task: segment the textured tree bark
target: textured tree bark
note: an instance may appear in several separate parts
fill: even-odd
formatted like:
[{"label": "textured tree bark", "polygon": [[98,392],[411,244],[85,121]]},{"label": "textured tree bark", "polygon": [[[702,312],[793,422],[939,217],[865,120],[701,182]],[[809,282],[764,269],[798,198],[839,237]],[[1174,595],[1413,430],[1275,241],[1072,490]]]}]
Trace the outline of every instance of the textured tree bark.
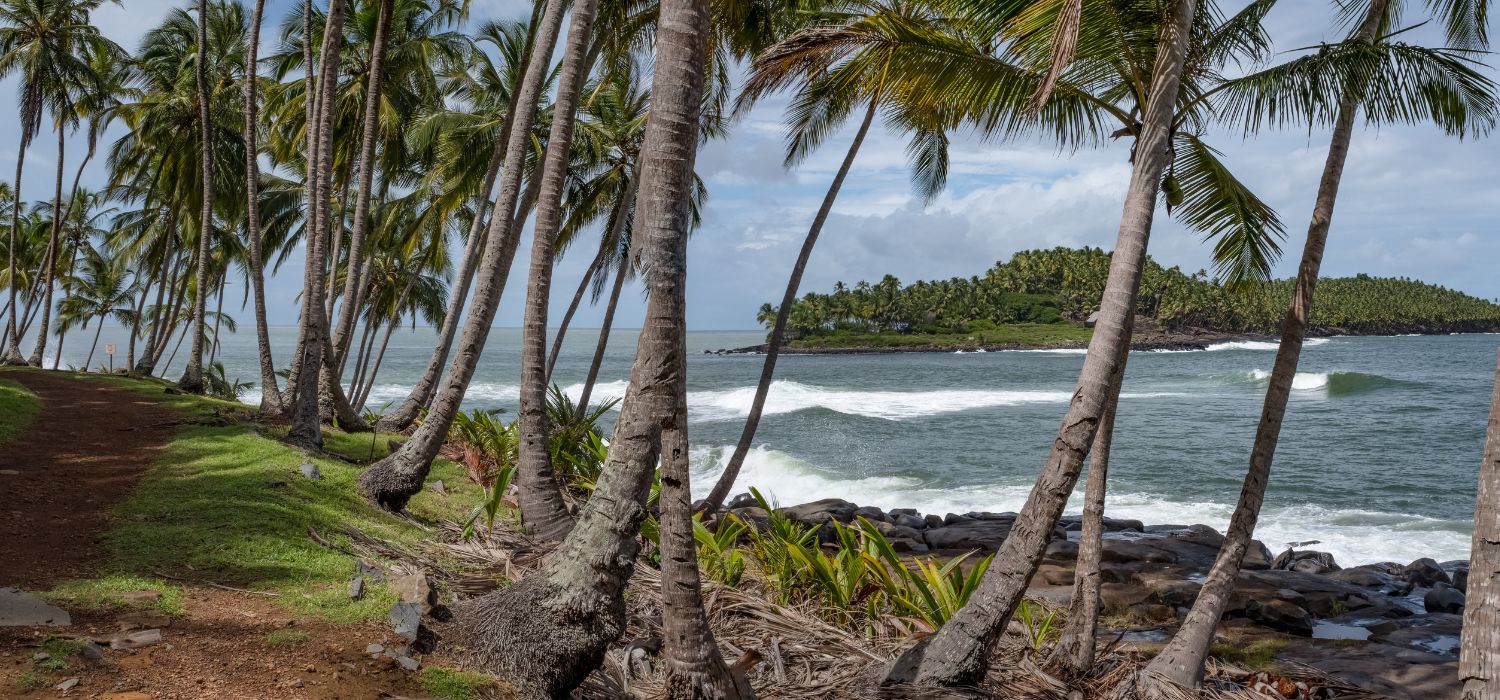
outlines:
[{"label": "textured tree bark", "polygon": [[741,436],[723,472],[701,506],[702,511],[712,513],[720,508],[732,489],[753,442],[772,381],[781,346],[784,342],[790,312],[795,301],[801,280],[823,226],[878,110],[879,102],[876,97],[871,99],[861,124],[806,236],[792,271],[771,333],[762,370]]},{"label": "textured tree bark", "polygon": [[40,284],[42,299],[38,332],[32,353],[27,362],[32,366],[41,368],[50,329],[51,311],[53,304],[54,274],[62,224],[66,215],[62,205],[62,195],[66,146],[63,127],[58,126],[58,159],[56,167],[55,188],[52,211],[53,217],[48,244],[40,277]]},{"label": "textured tree bark", "polygon": [[[1139,693],[1147,698],[1168,697],[1173,686],[1196,687],[1202,680],[1204,664],[1222,615],[1232,595],[1239,568],[1250,545],[1261,508],[1304,339],[1341,179],[1352,138],[1361,90],[1352,89],[1342,97],[1316,199],[1313,214],[1264,403],[1243,487],[1219,552],[1186,619],[1164,649],[1142,670],[1138,683]],[[1373,0],[1356,36],[1358,41],[1374,42],[1388,0]]]},{"label": "textured tree bark", "polygon": [[376,33],[372,44],[358,172],[353,228],[350,239],[348,264],[343,295],[344,302],[340,309],[334,337],[334,369],[342,371],[358,309],[365,245],[369,224],[376,140],[379,122],[379,105],[383,77],[382,72],[394,0],[380,0]]},{"label": "textured tree bark", "polygon": [[599,0],[575,0],[564,51],[547,148],[539,177],[541,181],[523,324],[519,421],[520,425],[517,469],[518,499],[528,531],[540,541],[560,541],[574,525],[552,470],[550,444],[551,428],[546,410],[547,392],[547,320],[557,236],[563,216],[562,199],[567,177],[579,95],[589,68],[583,65]]},{"label": "textured tree bark", "polygon": [[[303,186],[305,209],[303,240],[305,253],[303,289],[308,289],[314,278],[312,270],[314,262],[313,253],[318,244],[313,239],[319,217],[317,205],[318,178],[314,177],[319,96],[316,67],[312,48],[313,36],[312,16],[314,11],[313,0],[303,0],[302,47],[304,76],[304,156],[306,161]],[[282,397],[283,405],[290,408],[301,394],[302,360],[306,354],[307,332],[307,320],[305,315],[299,318],[297,339],[290,357],[286,387]]]},{"label": "textured tree bark", "polygon": [[422,487],[432,462],[446,437],[480,359],[520,237],[512,216],[498,214],[514,212],[519,195],[525,155],[549,59],[558,38],[566,3],[556,0],[548,3],[517,99],[521,106],[508,130],[506,155],[500,192],[491,220],[483,257],[485,264],[476,282],[475,297],[442,389],[422,425],[394,453],[366,468],[357,482],[361,493],[369,500],[388,510],[399,511]]},{"label": "textured tree bark", "polygon": [[203,345],[208,287],[208,271],[211,259],[210,244],[212,233],[213,168],[212,153],[212,126],[209,101],[210,97],[207,78],[207,48],[208,0],[198,0],[197,56],[195,69],[198,97],[198,117],[201,130],[200,139],[201,171],[201,206],[198,235],[198,260],[191,323],[192,340],[190,353],[183,376],[178,380],[178,388],[184,392],[201,393],[205,390],[203,375]]},{"label": "textured tree bark", "polygon": [[888,672],[884,682],[947,686],[977,685],[986,672],[992,648],[1014,612],[1050,541],[1051,533],[1077,481],[1082,464],[1107,409],[1111,389],[1123,370],[1122,354],[1128,350],[1141,273],[1162,174],[1168,164],[1172,122],[1196,0],[1177,0],[1164,24],[1128,192],[1097,323],[1076,388],[1045,465],[1013,527],[970,601],[946,625],[902,654]]},{"label": "textured tree bark", "polygon": [[1500,700],[1500,353],[1497,353],[1497,367],[1478,486],[1467,593],[1461,639],[1459,675],[1463,683],[1462,700]]},{"label": "textured tree bark", "polygon": [[259,123],[257,78],[259,35],[263,19],[265,0],[255,0],[246,51],[247,78],[245,82],[245,121],[247,216],[247,236],[250,247],[248,265],[253,298],[261,385],[260,411],[265,414],[278,415],[284,411],[270,343],[265,302],[262,239],[259,205],[258,127]]},{"label": "textured tree bark", "polygon": [[654,105],[644,136],[642,182],[638,199],[636,233],[646,254],[647,313],[630,379],[603,474],[578,523],[546,566],[514,585],[456,605],[452,635],[478,664],[507,680],[524,697],[561,697],[571,691],[599,664],[607,647],[625,628],[624,588],[634,569],[640,523],[661,447],[662,431],[674,421],[684,380],[685,254],[691,219],[688,207],[699,124],[708,23],[707,4],[698,0],[664,0],[661,4],[653,89]]}]

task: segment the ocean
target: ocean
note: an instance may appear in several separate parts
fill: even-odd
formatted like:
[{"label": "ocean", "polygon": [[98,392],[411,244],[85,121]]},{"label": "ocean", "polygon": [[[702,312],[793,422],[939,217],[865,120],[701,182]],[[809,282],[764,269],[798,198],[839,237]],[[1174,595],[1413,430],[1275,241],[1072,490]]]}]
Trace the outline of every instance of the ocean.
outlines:
[{"label": "ocean", "polygon": [[[1083,361],[1083,350],[784,356],[737,493],[753,485],[784,506],[832,496],[879,507],[914,507],[925,513],[1019,510],[1058,427]],[[1309,548],[1332,552],[1340,564],[1467,558],[1477,478],[1499,335],[1314,338],[1303,353],[1257,536],[1276,552],[1291,542],[1320,541]],[[1276,344],[1232,341],[1201,351],[1131,353],[1121,401],[1111,462],[1107,515],[1159,524],[1206,524],[1223,530],[1240,490]],[[703,352],[763,343],[763,332],[690,332],[689,405],[695,492],[706,493],[738,438],[763,358]],[[465,402],[469,407],[516,409],[521,331],[496,328]],[[424,367],[435,334],[422,327],[394,335],[368,407],[399,403]],[[577,397],[598,335],[592,328],[570,330],[553,380]],[[634,350],[636,330],[614,332],[595,398],[622,396]],[[254,334],[248,323],[226,339],[220,355],[228,376],[258,382]],[[277,361],[284,364],[296,329],[272,328]],[[82,364],[89,337],[71,333],[64,363]],[[115,342],[124,350],[123,337],[107,328],[102,343]],[[1082,479],[1068,512],[1081,511]],[[181,352],[168,376],[181,372]]]}]

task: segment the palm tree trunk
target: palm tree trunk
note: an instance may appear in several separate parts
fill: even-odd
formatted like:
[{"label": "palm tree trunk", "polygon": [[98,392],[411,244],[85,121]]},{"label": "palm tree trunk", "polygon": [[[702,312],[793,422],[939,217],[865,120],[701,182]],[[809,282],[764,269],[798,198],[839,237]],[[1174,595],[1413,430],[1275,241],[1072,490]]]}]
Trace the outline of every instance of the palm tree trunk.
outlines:
[{"label": "palm tree trunk", "polygon": [[209,347],[209,359],[208,364],[211,366],[216,360],[218,352],[221,346],[220,341],[220,337],[223,315],[223,300],[226,286],[222,283],[218,285],[213,337]]},{"label": "palm tree trunk", "polygon": [[394,0],[380,0],[376,32],[371,52],[357,185],[353,227],[349,250],[349,261],[343,296],[344,298],[334,336],[334,356],[338,367],[343,367],[357,310],[357,298],[361,283],[362,264],[369,219],[376,139],[379,122],[379,105],[384,57]]},{"label": "palm tree trunk", "polygon": [[541,182],[525,306],[522,347],[517,480],[521,511],[531,534],[542,541],[560,541],[574,525],[552,471],[550,442],[551,428],[546,410],[547,392],[547,320],[557,236],[563,215],[562,198],[567,176],[579,96],[588,72],[585,60],[598,0],[577,0],[574,4],[560,75],[548,143],[540,173],[533,173],[534,180]]},{"label": "palm tree trunk", "polygon": [[249,273],[253,296],[261,386],[260,412],[276,416],[284,411],[270,343],[266,311],[264,267],[260,213],[258,147],[259,108],[257,92],[259,35],[264,15],[265,0],[255,0],[246,49],[245,111],[246,181],[247,203],[247,236],[249,240]]},{"label": "palm tree trunk", "polygon": [[[148,277],[146,284],[142,289],[137,299],[135,310],[135,320],[129,330],[127,345],[127,359],[126,366],[134,373],[136,366],[136,348],[140,327],[144,320],[145,302],[149,295],[153,281]],[[59,367],[62,361],[61,354],[61,338],[59,344]],[[160,296],[161,285],[157,285],[158,299]]]},{"label": "palm tree trunk", "polygon": [[1100,312],[1075,392],[1037,482],[987,573],[965,607],[935,634],[920,641],[893,664],[885,679],[887,683],[907,682],[928,685],[977,685],[984,675],[994,646],[1014,612],[1051,539],[1051,533],[1077,481],[1083,463],[1107,409],[1112,389],[1123,370],[1121,359],[1128,348],[1141,275],[1161,177],[1169,161],[1172,120],[1197,0],[1177,0],[1164,22],[1148,102]]},{"label": "palm tree trunk", "polygon": [[[175,279],[176,271],[174,265],[175,257],[163,250],[161,267],[158,277],[157,292],[154,306],[156,317],[146,335],[146,344],[139,363],[132,362],[133,373],[148,377],[153,373],[154,367],[155,342],[157,328],[162,322],[164,295]],[[137,327],[130,337],[131,352],[133,355],[135,341],[141,330],[139,325],[143,317],[138,315]],[[141,304],[144,310],[144,293]]]},{"label": "palm tree trunk", "polygon": [[201,208],[198,244],[199,253],[192,323],[193,338],[185,372],[178,384],[179,389],[192,393],[203,393],[205,387],[203,377],[203,343],[207,296],[210,243],[212,232],[212,208],[213,190],[212,167],[212,126],[209,102],[210,96],[207,78],[207,27],[208,0],[198,0],[198,18],[196,76],[199,107],[201,166]]},{"label": "palm tree trunk", "polygon": [[457,276],[451,289],[449,301],[438,334],[437,343],[419,380],[402,404],[379,422],[380,429],[393,432],[405,430],[427,404],[440,377],[443,365],[447,362],[477,265],[479,256],[484,247],[484,224],[493,205],[490,196],[504,159],[504,145],[500,144],[492,155],[484,184],[478,197],[475,215],[471,223],[463,257]]},{"label": "palm tree trunk", "polygon": [[726,467],[701,507],[706,512],[712,513],[721,507],[735,483],[744,461],[752,445],[774,375],[774,371],[781,346],[784,342],[791,309],[794,305],[801,280],[822,228],[877,112],[879,97],[872,97],[861,124],[806,236],[788,281],[771,335],[761,373],[742,433]]},{"label": "palm tree trunk", "polygon": [[1497,353],[1497,367],[1477,492],[1467,594],[1462,631],[1459,674],[1464,683],[1462,697],[1466,700],[1500,700],[1500,353]]},{"label": "palm tree trunk", "polygon": [[291,443],[307,449],[322,449],[320,394],[338,393],[336,383],[330,388],[328,335],[323,295],[327,262],[325,258],[331,215],[329,197],[333,186],[332,133],[332,104],[342,40],[336,28],[341,27],[345,10],[345,0],[331,0],[325,27],[335,28],[325,32],[321,49],[319,73],[324,79],[319,81],[316,129],[312,136],[315,149],[309,180],[314,184],[315,199],[312,212],[317,226],[311,233],[309,279],[304,289],[303,322],[305,340],[288,438]]},{"label": "palm tree trunk", "polygon": [[[639,550],[639,526],[646,516],[645,503],[660,452],[663,431],[674,426],[685,383],[685,331],[686,239],[690,224],[689,198],[699,126],[708,20],[706,3],[689,0],[665,0],[661,4],[652,95],[654,100],[642,147],[644,163],[635,230],[648,259],[648,305],[626,398],[621,407],[603,475],[570,534],[543,568],[511,586],[456,604],[450,634],[477,664],[501,676],[524,697],[564,697],[598,666],[607,648],[625,628],[624,590]],[[694,679],[677,676],[667,684],[686,695]],[[715,697],[705,691],[695,697]]]},{"label": "palm tree trunk", "polygon": [[[478,277],[471,306],[458,347],[442,389],[419,429],[392,454],[366,468],[358,481],[360,492],[373,502],[394,512],[403,509],[408,499],[420,491],[432,462],[447,435],[480,359],[519,240],[519,229],[510,215],[491,216],[484,253],[485,264]],[[520,106],[508,129],[503,179],[495,210],[498,215],[513,212],[519,197],[523,165],[548,62],[557,40],[565,9],[562,0],[549,1],[517,99]]]},{"label": "palm tree trunk", "polygon": [[[314,252],[322,244],[313,238],[321,217],[317,204],[320,178],[315,176],[318,123],[321,92],[318,88],[317,76],[321,73],[316,69],[312,47],[313,37],[312,17],[314,10],[313,0],[303,0],[302,42],[303,66],[305,74],[303,95],[304,105],[304,152],[305,160],[303,188],[305,204],[303,239],[305,253],[303,289],[309,289],[315,278],[313,270]],[[282,396],[282,404],[290,408],[301,394],[302,360],[307,354],[307,338],[310,320],[303,314],[299,317],[298,334],[288,369],[287,387]]]},{"label": "palm tree trunk", "polygon": [[602,322],[594,354],[577,404],[579,414],[583,413],[588,405],[601,368],[604,354],[607,347],[613,321],[625,279],[629,270],[629,256],[622,251],[615,275],[615,279]]},{"label": "palm tree trunk", "polygon": [[604,261],[608,248],[603,246],[587,268],[558,327],[557,334],[552,344],[552,348],[547,360],[545,381],[550,383],[555,365],[561,350],[565,336],[588,288],[601,267]]},{"label": "palm tree trunk", "polygon": [[[1221,548],[1185,621],[1160,654],[1143,670],[1141,680],[1146,693],[1164,694],[1166,685],[1196,687],[1202,680],[1204,663],[1221,617],[1232,593],[1242,560],[1249,547],[1263,501],[1280,432],[1302,348],[1341,179],[1351,142],[1362,89],[1350,89],[1341,100],[1292,297],[1286,316],[1244,483]],[[1356,41],[1373,42],[1386,9],[1387,0],[1373,0],[1356,35]]]},{"label": "palm tree trunk", "polygon": [[351,401],[357,397],[358,389],[362,384],[366,364],[368,360],[373,339],[376,330],[375,325],[367,320],[360,335],[360,339],[354,350],[356,362],[350,381],[350,387]]},{"label": "palm tree trunk", "polygon": [[51,313],[55,283],[54,274],[62,224],[66,216],[62,204],[62,196],[64,177],[65,149],[65,132],[60,124],[57,129],[58,135],[58,160],[56,168],[55,189],[52,211],[53,219],[41,274],[41,292],[43,297],[38,332],[32,354],[27,363],[33,366],[41,368],[50,329]]},{"label": "palm tree trunk", "polygon": [[99,318],[96,331],[90,351],[82,368],[85,371],[91,371],[89,367],[95,353],[104,322],[104,318]]},{"label": "palm tree trunk", "polygon": [[13,182],[13,200],[11,224],[8,234],[9,241],[7,259],[9,311],[7,318],[7,331],[3,353],[0,353],[0,365],[20,365],[26,363],[19,346],[18,312],[21,306],[17,303],[16,264],[17,238],[22,205],[22,178],[26,152],[30,139],[30,135],[23,122],[17,158],[15,178]]},{"label": "palm tree trunk", "polygon": [[391,336],[395,328],[398,324],[396,319],[387,325],[387,326],[380,346],[368,375],[354,403],[358,408],[363,408],[373,387]]}]

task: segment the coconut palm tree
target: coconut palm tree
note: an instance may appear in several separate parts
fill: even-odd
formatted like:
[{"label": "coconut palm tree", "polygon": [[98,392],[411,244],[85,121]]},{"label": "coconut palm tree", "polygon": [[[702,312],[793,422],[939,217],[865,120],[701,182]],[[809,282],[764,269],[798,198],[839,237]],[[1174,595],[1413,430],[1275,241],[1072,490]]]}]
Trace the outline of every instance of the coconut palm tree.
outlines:
[{"label": "coconut palm tree", "polygon": [[61,302],[59,314],[63,325],[80,325],[85,328],[92,322],[97,322],[93,343],[83,367],[90,366],[105,321],[110,318],[127,327],[135,323],[134,298],[137,284],[124,259],[119,257],[107,257],[90,248],[83,258],[83,272],[72,281],[72,293]]},{"label": "coconut palm tree", "polygon": [[1460,676],[1464,681],[1462,697],[1474,700],[1494,700],[1500,697],[1500,639],[1495,638],[1500,626],[1500,577],[1493,572],[1500,571],[1500,353],[1497,353],[1497,366],[1480,472],[1471,549],[1469,581],[1467,585],[1460,653]]},{"label": "coconut palm tree", "polygon": [[[1222,547],[1189,614],[1166,648],[1141,673],[1143,692],[1161,694],[1171,685],[1194,687],[1201,681],[1204,662],[1257,522],[1308,323],[1319,272],[1342,175],[1359,113],[1370,123],[1431,121],[1456,136],[1489,131],[1500,111],[1494,95],[1496,84],[1478,70],[1473,46],[1432,50],[1393,41],[1401,0],[1371,0],[1353,33],[1343,43],[1232,82],[1223,92],[1226,118],[1242,120],[1250,132],[1263,124],[1294,119],[1297,113],[1270,107],[1312,103],[1310,124],[1332,124],[1331,140],[1302,257],[1251,454],[1250,466]],[[1449,39],[1476,36],[1474,28],[1484,17],[1471,14],[1474,6],[1466,4],[1447,20],[1448,27],[1469,27]]]},{"label": "coconut palm tree", "polygon": [[[86,84],[92,71],[88,61],[90,47],[110,45],[88,21],[91,13],[103,0],[7,0],[0,3],[0,77],[19,75],[20,140],[12,198],[11,247],[14,252],[16,231],[19,227],[21,183],[26,151],[41,125],[44,111],[63,116],[73,96]],[[20,363],[24,361],[19,349],[20,330],[17,321],[15,260],[13,254],[7,261],[10,281],[7,330],[8,335],[4,349],[0,351],[0,363]]]},{"label": "coconut palm tree", "polygon": [[266,311],[265,292],[263,236],[261,221],[259,150],[259,47],[265,0],[255,0],[246,45],[246,71],[244,104],[245,120],[244,132],[246,161],[246,236],[249,247],[247,262],[254,306],[254,319],[257,336],[258,361],[261,377],[261,412],[274,415],[284,411],[270,343]]},{"label": "coconut palm tree", "polygon": [[203,374],[203,341],[205,330],[210,258],[210,237],[214,222],[213,207],[213,134],[208,77],[208,48],[209,0],[199,0],[194,70],[197,89],[199,136],[199,148],[201,163],[200,210],[199,215],[196,290],[192,315],[192,343],[184,374],[178,382],[178,388],[189,393],[203,393],[206,387]]},{"label": "coconut palm tree", "polygon": [[[607,645],[625,628],[623,589],[632,571],[645,502],[665,434],[686,428],[678,423],[685,380],[684,292],[686,239],[690,224],[689,199],[703,85],[708,21],[706,4],[686,0],[666,0],[661,4],[653,92],[656,96],[644,146],[637,229],[647,267],[648,309],[628,390],[616,426],[607,463],[594,493],[558,553],[543,569],[500,591],[456,605],[454,633],[479,663],[510,681],[524,694],[559,697],[578,685],[602,658]],[[664,611],[665,636],[675,651],[668,654],[669,692],[674,697],[740,697],[706,626],[678,614],[685,609],[675,595]],[[687,458],[678,438],[668,459]],[[516,648],[530,649],[526,656],[514,654]]]}]

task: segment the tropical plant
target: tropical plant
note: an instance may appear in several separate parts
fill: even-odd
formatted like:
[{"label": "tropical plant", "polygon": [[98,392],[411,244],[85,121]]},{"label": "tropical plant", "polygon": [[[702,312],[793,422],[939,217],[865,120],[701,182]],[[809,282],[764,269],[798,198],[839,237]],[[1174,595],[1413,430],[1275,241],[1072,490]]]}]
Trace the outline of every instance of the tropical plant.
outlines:
[{"label": "tropical plant", "polygon": [[128,261],[118,257],[107,257],[95,251],[89,251],[84,258],[81,272],[71,280],[71,294],[62,301],[59,312],[61,323],[66,326],[78,325],[86,328],[89,323],[97,323],[89,354],[82,366],[87,367],[92,361],[105,320],[110,319],[128,328],[134,325],[138,317],[133,307],[136,288],[134,276],[127,267]]},{"label": "tropical plant", "polygon": [[739,539],[751,528],[741,520],[731,515],[722,520],[711,530],[702,523],[701,517],[694,517],[694,535],[698,545],[698,559],[708,577],[730,587],[739,586],[746,568],[745,552],[738,546]]}]

